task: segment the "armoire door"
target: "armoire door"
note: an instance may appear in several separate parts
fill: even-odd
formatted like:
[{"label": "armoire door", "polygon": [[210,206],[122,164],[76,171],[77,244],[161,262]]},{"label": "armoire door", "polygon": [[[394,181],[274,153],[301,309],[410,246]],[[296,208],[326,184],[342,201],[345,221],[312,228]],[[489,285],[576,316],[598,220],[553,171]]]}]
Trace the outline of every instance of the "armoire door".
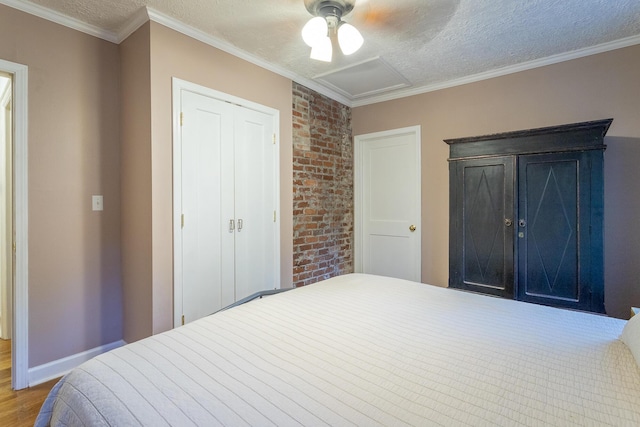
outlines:
[{"label": "armoire door", "polygon": [[450,229],[451,258],[450,269],[450,286],[510,298],[514,296],[514,252],[513,237],[515,160],[513,156],[462,161],[451,163],[451,180],[455,182],[451,196],[452,211]]},{"label": "armoire door", "polygon": [[519,300],[583,310],[603,311],[601,296],[593,299],[594,286],[591,273],[599,274],[593,270],[600,268],[596,261],[592,262],[591,251],[601,247],[601,243],[592,246],[591,237],[592,204],[591,171],[594,162],[601,167],[601,151],[576,152],[532,155],[520,155],[518,163],[519,174],[517,240],[519,268],[517,290]]}]

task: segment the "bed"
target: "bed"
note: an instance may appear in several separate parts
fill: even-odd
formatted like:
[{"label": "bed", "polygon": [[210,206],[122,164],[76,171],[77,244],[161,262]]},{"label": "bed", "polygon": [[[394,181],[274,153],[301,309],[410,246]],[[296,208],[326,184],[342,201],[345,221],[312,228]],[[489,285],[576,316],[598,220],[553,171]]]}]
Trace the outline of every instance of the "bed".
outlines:
[{"label": "bed", "polygon": [[35,425],[188,426],[322,426],[431,425],[454,426],[566,426],[640,426],[640,370],[629,347],[619,339],[627,322],[619,319],[507,300],[395,279],[361,274],[350,274],[253,301],[98,356],[70,372],[55,385],[42,408]]}]

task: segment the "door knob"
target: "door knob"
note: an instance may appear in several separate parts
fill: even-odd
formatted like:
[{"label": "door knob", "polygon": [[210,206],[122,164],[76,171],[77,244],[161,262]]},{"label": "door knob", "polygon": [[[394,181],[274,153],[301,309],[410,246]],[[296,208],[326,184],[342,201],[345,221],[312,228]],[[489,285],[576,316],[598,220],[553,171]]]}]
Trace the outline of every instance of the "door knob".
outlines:
[{"label": "door knob", "polygon": [[410,231],[413,232],[416,230],[416,226],[415,225],[411,225],[409,228]]}]

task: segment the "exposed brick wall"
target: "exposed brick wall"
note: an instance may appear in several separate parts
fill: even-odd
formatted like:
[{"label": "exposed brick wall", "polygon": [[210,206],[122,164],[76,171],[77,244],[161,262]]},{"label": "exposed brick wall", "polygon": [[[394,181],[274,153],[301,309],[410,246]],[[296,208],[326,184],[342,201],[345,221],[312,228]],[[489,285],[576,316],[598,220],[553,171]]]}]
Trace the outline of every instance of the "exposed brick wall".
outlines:
[{"label": "exposed brick wall", "polygon": [[293,267],[293,282],[295,286],[302,286],[342,274],[353,272],[353,150],[350,108],[293,82]]}]

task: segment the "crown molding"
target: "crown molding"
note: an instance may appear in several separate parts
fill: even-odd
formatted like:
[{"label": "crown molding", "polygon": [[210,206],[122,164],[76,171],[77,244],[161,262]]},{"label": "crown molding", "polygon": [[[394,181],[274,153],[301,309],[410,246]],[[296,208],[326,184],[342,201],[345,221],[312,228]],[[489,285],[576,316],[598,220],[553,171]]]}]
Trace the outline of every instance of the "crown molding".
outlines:
[{"label": "crown molding", "polygon": [[150,20],[172,29],[178,32],[251,63],[265,69],[292,80],[330,98],[351,107],[351,101],[350,99],[327,88],[311,80],[300,76],[284,68],[273,64],[263,59],[253,55],[231,44],[185,24],[173,18],[163,14],[147,6],[146,10]]},{"label": "crown molding", "polygon": [[149,14],[147,8],[148,7],[142,7],[136,11],[130,18],[121,28],[118,32],[116,36],[117,41],[115,42],[118,44],[122,43],[125,40],[138,29],[150,20]]},{"label": "crown molding", "polygon": [[113,43],[118,43],[116,34],[112,32],[93,25],[88,24],[60,13],[27,1],[19,0],[0,0],[0,3],[13,8],[41,18],[81,32]]},{"label": "crown molding", "polygon": [[433,84],[404,89],[394,90],[386,94],[374,95],[354,100],[325,86],[251,54],[225,41],[212,36],[148,7],[140,8],[117,33],[112,32],[83,22],[25,0],[0,0],[0,3],[13,8],[101,39],[114,43],[119,44],[148,21],[153,21],[246,61],[296,82],[349,107],[358,107],[426,93],[480,81],[563,62],[609,51],[640,44],[640,35],[633,36],[565,53],[555,55],[464,77]]},{"label": "crown molding", "polygon": [[496,69],[457,79],[449,80],[444,82],[402,90],[398,90],[384,95],[374,96],[358,100],[352,101],[352,107],[358,107],[402,98],[454,87],[520,72],[581,58],[622,48],[640,44],[640,35],[637,35],[605,43],[590,47],[568,52]]}]

